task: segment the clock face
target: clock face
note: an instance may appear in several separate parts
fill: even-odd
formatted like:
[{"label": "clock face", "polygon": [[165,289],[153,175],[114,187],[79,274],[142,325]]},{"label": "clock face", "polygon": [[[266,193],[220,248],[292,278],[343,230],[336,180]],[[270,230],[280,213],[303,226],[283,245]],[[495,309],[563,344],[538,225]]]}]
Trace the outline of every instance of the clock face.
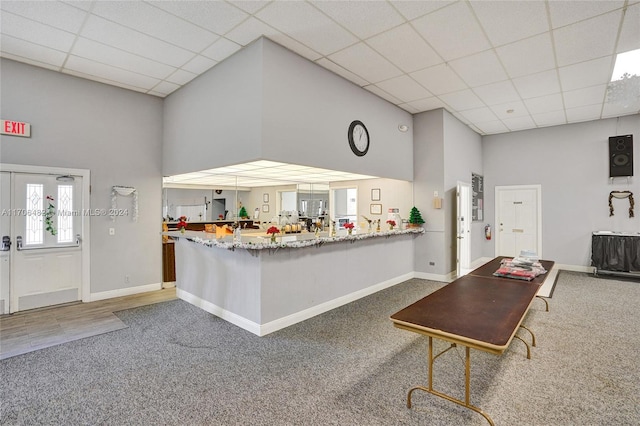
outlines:
[{"label": "clock face", "polygon": [[358,156],[364,156],[368,151],[370,142],[369,137],[368,131],[365,126],[361,121],[355,120],[350,124],[348,132],[348,138],[350,147],[353,152]]}]

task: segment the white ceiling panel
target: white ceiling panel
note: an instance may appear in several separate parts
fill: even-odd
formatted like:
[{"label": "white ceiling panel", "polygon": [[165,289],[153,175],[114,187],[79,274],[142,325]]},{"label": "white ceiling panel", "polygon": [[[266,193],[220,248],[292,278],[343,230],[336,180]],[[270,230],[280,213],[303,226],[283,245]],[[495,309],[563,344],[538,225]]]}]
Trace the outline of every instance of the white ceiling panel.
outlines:
[{"label": "white ceiling panel", "polygon": [[366,40],[368,44],[381,54],[390,60],[403,71],[408,73],[432,66],[443,62],[441,58],[409,24],[405,24]]},{"label": "white ceiling panel", "polygon": [[173,73],[177,68],[163,64],[102,44],[80,37],[76,42],[71,52],[72,55],[111,65],[120,68],[160,79],[165,78]]},{"label": "white ceiling panel", "polygon": [[385,58],[364,43],[359,43],[329,56],[331,60],[345,68],[351,70],[358,75],[370,82],[374,83],[398,76],[402,74],[400,70]]},{"label": "white ceiling panel", "polygon": [[554,30],[553,35],[555,42],[555,48],[557,56],[558,66],[564,66],[581,62],[613,54],[617,36],[617,32],[611,31],[611,28],[618,28],[621,22],[622,12],[618,10],[598,17],[594,18]]},{"label": "white ceiling panel", "polygon": [[397,77],[377,83],[376,85],[388,93],[399,99],[405,103],[420,99],[426,98],[431,96],[431,93],[420,85],[417,82],[406,75],[402,75]]},{"label": "white ceiling panel", "polygon": [[157,61],[161,63],[178,67],[193,58],[194,54],[191,52],[142,33],[104,19],[94,15],[90,15],[80,34],[83,37],[150,59]]},{"label": "white ceiling panel", "polygon": [[414,27],[445,60],[455,59],[485,50],[491,47],[484,33],[466,2],[457,2],[411,22]]},{"label": "white ceiling panel", "polygon": [[170,13],[180,17],[187,21],[197,25],[218,35],[223,35],[244,20],[250,15],[231,4],[221,1],[150,1],[149,3]]},{"label": "white ceiling panel", "polygon": [[494,51],[489,50],[452,61],[448,63],[464,81],[470,86],[479,86],[505,80],[507,76],[502,65],[498,59]]},{"label": "white ceiling panel", "polygon": [[72,46],[76,36],[72,33],[65,31],[16,15],[12,13],[3,11],[0,17],[2,36],[7,35],[36,44],[46,47],[62,51],[68,51]]},{"label": "white ceiling panel", "polygon": [[[608,103],[605,95],[616,53],[640,48],[640,0],[575,1],[543,0],[373,1],[317,0],[279,1],[176,1],[0,1],[0,56],[7,58],[163,98],[263,35],[412,114],[443,107],[474,131],[487,134],[567,123],[567,116],[573,121],[636,114],[640,108],[640,97],[629,94],[620,104]],[[505,112],[509,105],[518,105],[510,115]]]},{"label": "white ceiling panel", "polygon": [[101,1],[95,3],[91,13],[164,41],[195,52],[199,52],[220,37],[216,34],[190,23],[185,20],[163,10],[141,1]]},{"label": "white ceiling panel", "polygon": [[487,35],[494,46],[498,46],[546,32],[549,28],[547,20],[547,14],[545,2],[539,1],[481,1],[470,3],[473,9]]},{"label": "white ceiling panel", "polygon": [[448,64],[441,64],[429,68],[412,73],[410,75],[423,86],[436,95],[439,95],[458,91],[469,88],[468,86],[455,72]]},{"label": "white ceiling panel", "polygon": [[335,52],[357,42],[358,39],[324,14],[306,2],[273,2],[258,12],[256,16],[264,22],[317,51],[325,55]]},{"label": "white ceiling panel", "polygon": [[[511,78],[532,74],[555,68],[555,58],[551,38],[549,33],[545,33],[496,48],[496,51],[500,60]],[[524,56],[522,52],[528,52]]]},{"label": "white ceiling panel", "polygon": [[404,18],[387,2],[377,1],[352,1],[348,2],[330,1],[312,1],[311,4],[318,8],[334,20],[342,25],[346,29],[360,38],[365,39],[392,28],[405,22]]}]

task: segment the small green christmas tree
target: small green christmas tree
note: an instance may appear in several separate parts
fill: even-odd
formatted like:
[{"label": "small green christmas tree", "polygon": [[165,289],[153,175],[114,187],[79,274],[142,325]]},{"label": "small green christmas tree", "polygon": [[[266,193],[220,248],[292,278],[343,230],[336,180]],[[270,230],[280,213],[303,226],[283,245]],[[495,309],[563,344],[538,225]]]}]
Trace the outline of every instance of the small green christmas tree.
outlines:
[{"label": "small green christmas tree", "polygon": [[415,206],[410,210],[409,223],[414,224],[421,224],[425,223],[425,222],[422,217],[420,212]]},{"label": "small green christmas tree", "polygon": [[238,214],[239,217],[243,218],[248,216],[247,212],[244,206],[242,206]]}]

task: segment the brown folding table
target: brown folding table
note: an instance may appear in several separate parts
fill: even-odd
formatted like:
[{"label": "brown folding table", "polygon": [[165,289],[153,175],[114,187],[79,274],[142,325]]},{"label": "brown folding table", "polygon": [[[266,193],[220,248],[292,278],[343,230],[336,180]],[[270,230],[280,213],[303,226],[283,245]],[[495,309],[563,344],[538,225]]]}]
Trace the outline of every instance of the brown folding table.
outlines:
[{"label": "brown folding table", "polygon": [[[515,335],[547,274],[532,281],[528,281],[497,277],[492,275],[499,267],[501,258],[496,258],[469,274],[458,279],[392,315],[390,319],[395,327],[425,335],[429,337],[428,370],[428,387],[417,386],[408,391],[407,407],[411,409],[411,395],[414,390],[420,389],[480,413],[492,426],[494,424],[491,418],[479,408],[470,403],[470,349],[472,348],[499,355],[505,351],[514,337],[521,339]],[[436,358],[458,345],[465,346],[465,399],[461,400],[433,389],[433,364]],[[437,338],[451,343],[450,347],[433,357],[433,338]],[[549,271],[553,266],[553,261],[542,265]],[[530,358],[529,346],[527,344],[527,353]]]}]

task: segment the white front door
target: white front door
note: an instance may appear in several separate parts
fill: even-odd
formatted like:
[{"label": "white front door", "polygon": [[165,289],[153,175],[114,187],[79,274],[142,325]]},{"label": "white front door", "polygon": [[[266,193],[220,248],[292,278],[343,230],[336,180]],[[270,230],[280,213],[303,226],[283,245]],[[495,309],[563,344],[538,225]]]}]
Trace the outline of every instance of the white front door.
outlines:
[{"label": "white front door", "polygon": [[13,212],[11,229],[12,239],[11,254],[12,258],[10,275],[11,312],[81,300],[83,258],[82,253],[82,199],[83,195],[82,176],[57,176],[45,174],[13,173],[11,208]]},{"label": "white front door", "polygon": [[466,274],[470,268],[471,248],[470,240],[471,236],[471,220],[472,216],[471,211],[471,185],[467,183],[458,182],[456,195],[457,201],[457,211],[456,215],[457,221],[456,239],[457,251],[456,272],[458,276]]},{"label": "white front door", "polygon": [[520,186],[496,187],[496,221],[497,227],[496,256],[518,256],[522,250],[532,250],[542,257],[541,236],[541,188],[538,184],[533,186]]},{"label": "white front door", "polygon": [[11,187],[10,182],[10,173],[6,172],[0,172],[0,266],[0,314],[8,314],[10,302],[10,280],[11,240],[11,214],[10,191]]}]

